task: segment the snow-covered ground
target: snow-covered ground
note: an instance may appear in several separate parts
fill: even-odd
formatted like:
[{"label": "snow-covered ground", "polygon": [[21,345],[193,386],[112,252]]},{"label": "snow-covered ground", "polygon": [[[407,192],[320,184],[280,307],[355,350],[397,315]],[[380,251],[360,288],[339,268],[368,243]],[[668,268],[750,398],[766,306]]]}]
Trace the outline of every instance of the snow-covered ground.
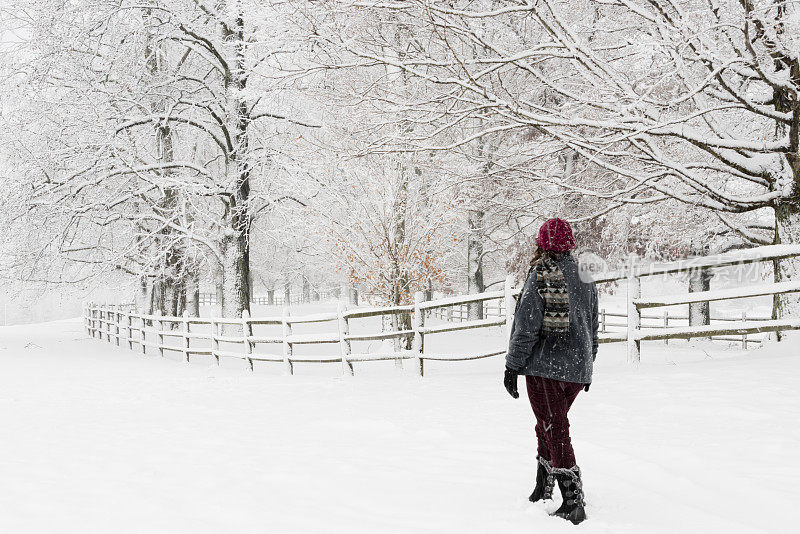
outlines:
[{"label": "snow-covered ground", "polygon": [[392,365],[362,364],[353,378],[340,377],[334,365],[330,371],[281,376],[264,369],[252,373],[232,364],[218,367],[201,358],[190,364],[133,353],[86,337],[78,320],[0,328],[0,532],[161,533],[371,533],[627,532],[790,532],[797,527],[792,505],[800,498],[798,445],[800,441],[800,361],[796,348],[800,337],[745,352],[716,343],[645,343],[642,364],[636,369],[624,363],[623,344],[601,346],[592,391],[580,395],[571,413],[574,446],[585,475],[589,520],[577,527],[547,515],[558,503],[528,504],[535,467],[533,420],[527,401],[510,399],[501,385],[502,359],[430,365],[423,380],[397,370]]}]

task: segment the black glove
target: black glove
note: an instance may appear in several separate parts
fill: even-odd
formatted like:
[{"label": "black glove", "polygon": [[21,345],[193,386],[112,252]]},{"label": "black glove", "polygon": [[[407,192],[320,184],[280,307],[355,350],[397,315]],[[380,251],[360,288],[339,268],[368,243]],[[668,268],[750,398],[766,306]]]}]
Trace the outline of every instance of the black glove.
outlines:
[{"label": "black glove", "polygon": [[517,385],[518,381],[518,374],[516,371],[506,368],[504,378],[504,385],[509,394],[515,399],[519,398],[518,387]]},{"label": "black glove", "polygon": [[585,384],[583,389],[584,389],[585,392],[588,392],[591,384],[589,383],[587,384]]}]

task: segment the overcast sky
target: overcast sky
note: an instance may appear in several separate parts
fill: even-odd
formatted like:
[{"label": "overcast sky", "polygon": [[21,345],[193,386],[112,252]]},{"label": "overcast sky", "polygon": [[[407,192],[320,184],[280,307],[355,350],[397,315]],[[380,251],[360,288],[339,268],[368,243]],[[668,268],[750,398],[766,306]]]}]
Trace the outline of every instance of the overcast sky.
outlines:
[{"label": "overcast sky", "polygon": [[[11,2],[8,0],[0,0],[0,48],[8,44],[21,41],[20,36],[19,28],[10,27],[10,24],[8,14],[5,10],[7,9]],[[0,56],[0,61],[4,61],[6,59]]]}]

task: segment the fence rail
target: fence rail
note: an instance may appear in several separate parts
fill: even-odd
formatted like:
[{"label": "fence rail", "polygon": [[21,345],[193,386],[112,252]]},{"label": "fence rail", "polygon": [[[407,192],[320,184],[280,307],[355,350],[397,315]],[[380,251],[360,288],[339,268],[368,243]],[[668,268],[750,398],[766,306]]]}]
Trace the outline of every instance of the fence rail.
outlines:
[{"label": "fence rail", "polygon": [[[663,328],[676,329],[688,326],[689,314],[672,312],[666,310],[661,314],[641,314],[642,323],[639,327],[643,329]],[[601,307],[598,320],[600,333],[621,333],[625,334],[620,340],[627,340],[627,313],[608,310]],[[468,320],[469,311],[466,304],[459,304],[451,306],[435,308],[431,316],[444,321],[458,323]],[[730,333],[723,335],[708,336],[713,340],[739,342],[745,350],[749,344],[761,344],[762,339],[754,336],[758,331],[735,336]],[[739,317],[721,316],[710,315],[711,325],[717,323],[760,321],[770,320],[770,317],[748,315],[745,310]],[[504,318],[503,307],[484,304],[483,313],[483,318]],[[670,337],[664,337],[663,341],[668,345]],[[612,319],[623,319],[617,323]],[[689,339],[676,336],[676,339]],[[692,293],[693,297],[700,293]]]},{"label": "fence rail", "polygon": [[[251,304],[268,306],[275,305],[282,306],[306,303],[340,298],[342,292],[342,288],[337,287],[323,290],[310,290],[307,295],[296,292],[291,292],[287,300],[285,292],[276,290],[270,295],[265,295],[253,296],[250,300]],[[199,292],[199,304],[202,306],[213,306],[218,304],[217,293],[209,292]]]},{"label": "fence rail", "polygon": [[[425,351],[425,338],[431,335],[468,329],[508,326],[507,318],[499,317],[453,324],[429,324],[426,320],[438,307],[464,303],[504,300],[503,309],[508,309],[508,302],[514,302],[513,288],[509,280],[504,291],[449,298],[425,302],[421,293],[416,294],[414,304],[384,307],[358,307],[350,309],[340,300],[337,311],[292,317],[287,307],[280,316],[251,318],[245,311],[241,318],[204,318],[190,317],[185,313],[180,317],[140,314],[126,306],[116,307],[90,304],[84,310],[85,327],[91,336],[144,352],[149,348],[157,350],[162,357],[166,351],[180,353],[187,362],[193,355],[211,355],[219,363],[221,358],[239,358],[247,361],[251,370],[255,361],[282,362],[290,375],[296,363],[341,363],[344,374],[353,374],[353,363],[385,360],[410,361],[416,374],[423,375],[424,360],[465,361],[491,357],[504,353],[506,349],[456,354]],[[352,320],[395,315],[409,315],[411,327],[385,331],[350,333]],[[293,353],[298,345],[338,344],[339,356],[297,356]],[[353,352],[353,342],[394,340],[395,350],[369,353]],[[306,334],[293,333],[295,325],[333,323],[337,331]],[[275,325],[281,327],[281,335],[254,335],[253,326]],[[280,345],[282,355],[265,353],[263,346],[271,344]]]},{"label": "fence rail", "polygon": [[[510,332],[516,295],[520,294],[520,288],[513,288],[513,277],[507,277],[504,290],[425,301],[422,293],[417,293],[413,304],[387,307],[358,307],[350,309],[340,301],[337,311],[292,317],[287,307],[280,316],[251,318],[245,311],[241,318],[171,317],[136,313],[130,306],[87,305],[84,312],[85,328],[91,336],[146,353],[148,346],[163,356],[166,351],[178,352],[188,362],[193,355],[211,355],[219,363],[221,358],[238,358],[247,361],[251,370],[255,361],[282,363],[289,374],[293,373],[295,363],[340,363],[344,374],[353,375],[353,362],[390,360],[411,362],[415,373],[422,375],[425,361],[467,361],[505,354],[505,345],[493,350],[470,353],[436,353],[425,349],[426,336],[463,330],[505,327],[506,338]],[[628,313],[600,310],[600,343],[627,342],[629,359],[639,360],[641,341],[680,339],[706,337],[741,342],[744,347],[759,340],[747,338],[751,334],[800,328],[800,319],[776,319],[748,316],[744,312],[741,318],[715,317],[716,324],[699,326],[674,325],[674,321],[689,319],[686,315],[665,312],[660,315],[642,313],[641,309],[800,291],[800,283],[785,282],[735,290],[710,291],[649,298],[641,297],[641,277],[680,271],[695,267],[676,262],[647,270],[642,266],[632,265],[625,271],[597,276],[598,283],[628,280]],[[382,331],[351,333],[352,322],[357,319],[403,315],[409,320],[394,323],[411,326]],[[742,263],[800,256],[800,246],[767,246],[749,251]],[[301,356],[293,354],[296,345],[339,345],[339,355]],[[353,342],[393,340],[394,350],[369,353],[353,351]],[[293,331],[294,325],[333,323],[335,332],[300,334]],[[731,256],[720,255],[700,259],[699,263],[703,269],[736,264]],[[267,325],[280,326],[280,335],[256,335],[253,328]],[[281,345],[281,354],[264,353],[264,345]],[[470,308],[483,311],[480,317],[470,317]],[[444,320],[444,324],[429,324],[430,317]],[[643,324],[643,320],[657,320],[660,324]],[[608,318],[624,318],[625,322],[612,322]]]},{"label": "fence rail", "polygon": [[675,273],[696,269],[710,269],[745,264],[781,260],[800,257],[800,245],[771,245],[740,251],[736,251],[679,262],[651,265],[630,265],[627,271],[628,295],[628,313],[627,328],[628,360],[639,361],[641,352],[641,341],[650,340],[687,339],[697,337],[730,336],[800,329],[800,318],[764,319],[748,322],[745,314],[742,322],[733,322],[727,325],[702,325],[674,328],[664,328],[642,329],[642,309],[770,295],[776,295],[800,291],[800,281],[777,282],[739,288],[688,293],[645,298],[641,294],[641,279],[646,276]]}]

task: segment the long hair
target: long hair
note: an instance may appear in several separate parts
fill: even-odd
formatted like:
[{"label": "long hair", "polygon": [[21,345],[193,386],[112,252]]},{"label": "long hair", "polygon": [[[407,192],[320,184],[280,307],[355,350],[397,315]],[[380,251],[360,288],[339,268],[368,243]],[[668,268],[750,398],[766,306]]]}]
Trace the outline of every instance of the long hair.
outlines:
[{"label": "long hair", "polygon": [[537,244],[536,249],[530,262],[530,266],[532,269],[543,256],[550,260],[557,261],[564,257],[567,253],[548,251],[543,249]]},{"label": "long hair", "polygon": [[537,245],[531,260],[530,261],[530,266],[531,268],[535,266],[535,265],[541,257],[544,251],[537,243]]}]

